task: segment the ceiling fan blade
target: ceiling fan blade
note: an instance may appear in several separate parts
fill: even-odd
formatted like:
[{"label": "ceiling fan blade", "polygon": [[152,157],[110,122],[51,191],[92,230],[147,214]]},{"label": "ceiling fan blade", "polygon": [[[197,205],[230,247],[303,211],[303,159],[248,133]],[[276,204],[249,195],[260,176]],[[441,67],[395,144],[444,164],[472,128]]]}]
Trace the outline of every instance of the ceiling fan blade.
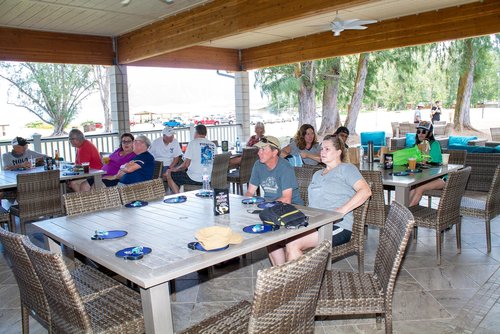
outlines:
[{"label": "ceiling fan blade", "polygon": [[356,26],[345,27],[346,31],[347,29],[352,30],[363,30],[369,28],[365,26],[356,25]]},{"label": "ceiling fan blade", "polygon": [[342,28],[332,28],[332,33],[333,31],[334,36],[339,36],[342,31],[344,31],[344,29]]}]

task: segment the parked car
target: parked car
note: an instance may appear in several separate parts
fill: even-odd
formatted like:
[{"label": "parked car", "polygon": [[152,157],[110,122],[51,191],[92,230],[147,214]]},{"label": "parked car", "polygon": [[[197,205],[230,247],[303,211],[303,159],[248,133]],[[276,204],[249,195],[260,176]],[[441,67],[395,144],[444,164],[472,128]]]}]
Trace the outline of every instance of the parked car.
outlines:
[{"label": "parked car", "polygon": [[181,119],[177,118],[176,119],[172,119],[164,122],[163,123],[164,126],[175,127],[181,127],[185,126],[184,122]]},{"label": "parked car", "polygon": [[194,122],[195,125],[201,124],[206,125],[219,125],[220,123],[219,121],[212,118],[205,117],[201,119],[195,119]]},{"label": "parked car", "polygon": [[234,121],[230,118],[230,117],[226,116],[219,115],[213,118],[221,124],[233,124]]}]

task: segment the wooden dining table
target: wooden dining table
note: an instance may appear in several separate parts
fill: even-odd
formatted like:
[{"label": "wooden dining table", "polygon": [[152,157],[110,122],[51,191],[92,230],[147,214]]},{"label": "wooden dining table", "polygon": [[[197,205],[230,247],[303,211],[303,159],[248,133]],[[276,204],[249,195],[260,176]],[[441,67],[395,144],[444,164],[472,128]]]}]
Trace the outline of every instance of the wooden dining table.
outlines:
[{"label": "wooden dining table", "polygon": [[[187,196],[187,202],[170,204],[159,201],[149,202],[146,206],[130,208],[124,207],[100,211],[74,216],[66,216],[35,223],[33,225],[44,234],[47,245],[52,251],[61,251],[60,243],[80,253],[102,266],[122,276],[140,287],[146,333],[174,333],[169,290],[169,282],[182,276],[230,259],[265,247],[309,231],[318,229],[321,240],[332,240],[332,223],[341,219],[342,215],[335,212],[298,206],[309,218],[309,227],[297,229],[282,228],[278,230],[259,234],[242,232],[245,226],[261,223],[259,215],[251,212],[257,209],[256,204],[242,204],[242,196],[230,194],[230,213],[216,216],[213,210],[213,199],[196,197],[197,190],[182,194]],[[188,248],[188,243],[195,241],[196,230],[210,226],[227,226],[243,236],[243,242],[219,251],[207,252]],[[149,247],[153,251],[139,260],[126,260],[115,255],[116,251],[135,246]],[[128,233],[125,237],[109,240],[90,240],[97,230],[101,231],[124,230]]]},{"label": "wooden dining table", "polygon": [[410,199],[410,190],[419,185],[445,175],[450,172],[455,171],[464,167],[461,165],[452,164],[437,166],[428,165],[424,168],[416,168],[421,172],[414,173],[410,172],[408,175],[398,176],[398,173],[407,171],[407,166],[396,166],[392,169],[384,169],[382,165],[377,162],[369,163],[365,161],[360,164],[360,170],[366,170],[368,171],[377,170],[382,172],[382,182],[384,186],[391,186],[395,187],[395,200],[402,204],[408,206]]},{"label": "wooden dining table", "polygon": [[[36,173],[43,172],[45,167],[41,166],[37,167],[23,170],[4,170],[0,171],[0,189],[12,189],[17,187],[17,175],[20,174]],[[89,169],[89,173],[78,173],[77,175],[73,174],[67,169],[60,168],[60,180],[64,181],[83,178],[94,177],[95,184],[99,187],[102,183],[102,176],[106,172],[102,170],[93,169]]]}]

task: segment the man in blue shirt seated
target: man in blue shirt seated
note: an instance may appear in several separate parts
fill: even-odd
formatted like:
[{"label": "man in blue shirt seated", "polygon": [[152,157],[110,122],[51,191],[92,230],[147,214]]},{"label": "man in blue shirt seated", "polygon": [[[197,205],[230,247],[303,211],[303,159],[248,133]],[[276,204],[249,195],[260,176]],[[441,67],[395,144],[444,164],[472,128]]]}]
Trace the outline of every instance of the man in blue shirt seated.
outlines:
[{"label": "man in blue shirt seated", "polygon": [[148,150],[151,144],[150,139],[143,135],[138,135],[133,142],[133,151],[136,155],[132,160],[120,167],[120,171],[114,176],[121,181],[117,184],[120,185],[131,184],[146,181],[152,179],[154,170],[154,157]]}]

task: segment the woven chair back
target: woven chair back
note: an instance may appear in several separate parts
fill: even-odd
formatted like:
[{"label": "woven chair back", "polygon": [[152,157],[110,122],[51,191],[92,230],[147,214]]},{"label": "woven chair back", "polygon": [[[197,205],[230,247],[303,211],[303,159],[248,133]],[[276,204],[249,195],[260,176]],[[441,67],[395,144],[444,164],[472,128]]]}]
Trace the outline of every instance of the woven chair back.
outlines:
[{"label": "woven chair back", "polygon": [[124,205],[137,200],[148,201],[156,200],[161,199],[165,196],[165,190],[162,178],[155,178],[155,179],[132,184],[127,185],[122,187],[118,187],[119,192],[122,204]]},{"label": "woven chair back", "polygon": [[450,154],[449,159],[449,164],[454,164],[465,165],[466,162],[467,152],[466,150],[447,150],[442,152]]},{"label": "woven chair back", "polygon": [[[351,241],[355,244],[362,247],[364,246],[364,229],[366,222],[367,215],[370,202],[370,198],[368,198],[362,205],[357,208],[353,210],[353,224],[352,228]],[[369,182],[369,186],[371,187],[371,182]]]},{"label": "woven chair back", "polygon": [[161,174],[163,167],[163,162],[161,161],[156,161],[155,159],[154,164],[154,169],[152,179],[159,178],[161,178]]},{"label": "woven chair back", "polygon": [[[0,241],[5,249],[5,253],[12,263],[12,269],[18,285],[20,293],[21,306],[34,311],[38,316],[45,326],[50,327],[50,315],[49,306],[40,281],[30,260],[23,246],[22,240],[28,240],[28,236],[12,233],[0,228]],[[29,320],[23,317],[23,334],[27,328]]]},{"label": "woven chair back", "polygon": [[315,172],[322,169],[321,167],[317,166],[307,166],[305,165],[301,167],[294,167],[294,170],[298,185],[300,195],[303,201],[305,206],[308,206],[308,187],[311,182],[313,176]]},{"label": "woven chair back", "polygon": [[19,207],[19,217],[22,222],[37,219],[41,217],[59,215],[63,215],[61,190],[60,185],[60,170],[52,170],[37,173],[17,174],[17,199]]},{"label": "woven chair back", "polygon": [[490,219],[492,219],[500,214],[500,165],[497,165],[491,186],[487,196],[486,205],[486,210]]},{"label": "woven chair back", "polygon": [[45,293],[52,316],[52,328],[54,332],[67,333],[89,333],[93,332],[90,318],[85,309],[84,304],[78,291],[75,283],[70,273],[65,264],[61,254],[54,253],[41,249],[30,242],[29,239],[23,239],[23,244],[26,251],[40,280]]},{"label": "woven chair back", "polygon": [[371,184],[372,195],[369,203],[368,208],[366,220],[366,224],[379,227],[380,228],[384,226],[386,218],[385,208],[384,191],[381,171],[368,171],[362,170],[361,173],[364,179]]},{"label": "woven chair back", "polygon": [[252,170],[256,160],[258,159],[258,149],[256,148],[245,148],[243,150],[239,171],[239,183],[248,183],[250,179]]},{"label": "woven chair back", "polygon": [[112,208],[120,207],[122,204],[120,199],[120,195],[118,187],[108,187],[86,192],[71,193],[63,195],[66,212],[67,215],[72,215]]},{"label": "woven chair back", "polygon": [[496,127],[498,128],[490,128],[491,135],[492,139],[492,141],[500,141],[500,127]]},{"label": "woven chair back", "polygon": [[330,241],[323,241],[319,246],[300,257],[283,265],[260,270],[257,275],[252,310],[249,323],[248,333],[314,333],[314,320],[319,291],[330,253],[331,245]]},{"label": "woven chair back", "polygon": [[[391,301],[395,282],[408,241],[412,229],[414,225],[414,218],[409,209],[394,201],[391,206],[388,214],[386,222],[380,234],[379,240],[379,244],[376,255],[374,273],[378,278],[383,289],[386,295],[386,301]],[[386,307],[391,307],[387,305]]]},{"label": "woven chair back", "polygon": [[466,185],[471,171],[471,167],[469,167],[453,172],[451,172],[447,175],[449,176],[442,193],[441,199],[440,199],[437,211],[437,222],[438,230],[440,231],[459,222],[460,220],[460,205],[462,197],[465,191]]},{"label": "woven chair back", "polygon": [[213,165],[211,176],[211,187],[215,189],[227,189],[229,186],[227,179],[227,173],[229,165],[230,153],[219,154],[215,155]]}]

